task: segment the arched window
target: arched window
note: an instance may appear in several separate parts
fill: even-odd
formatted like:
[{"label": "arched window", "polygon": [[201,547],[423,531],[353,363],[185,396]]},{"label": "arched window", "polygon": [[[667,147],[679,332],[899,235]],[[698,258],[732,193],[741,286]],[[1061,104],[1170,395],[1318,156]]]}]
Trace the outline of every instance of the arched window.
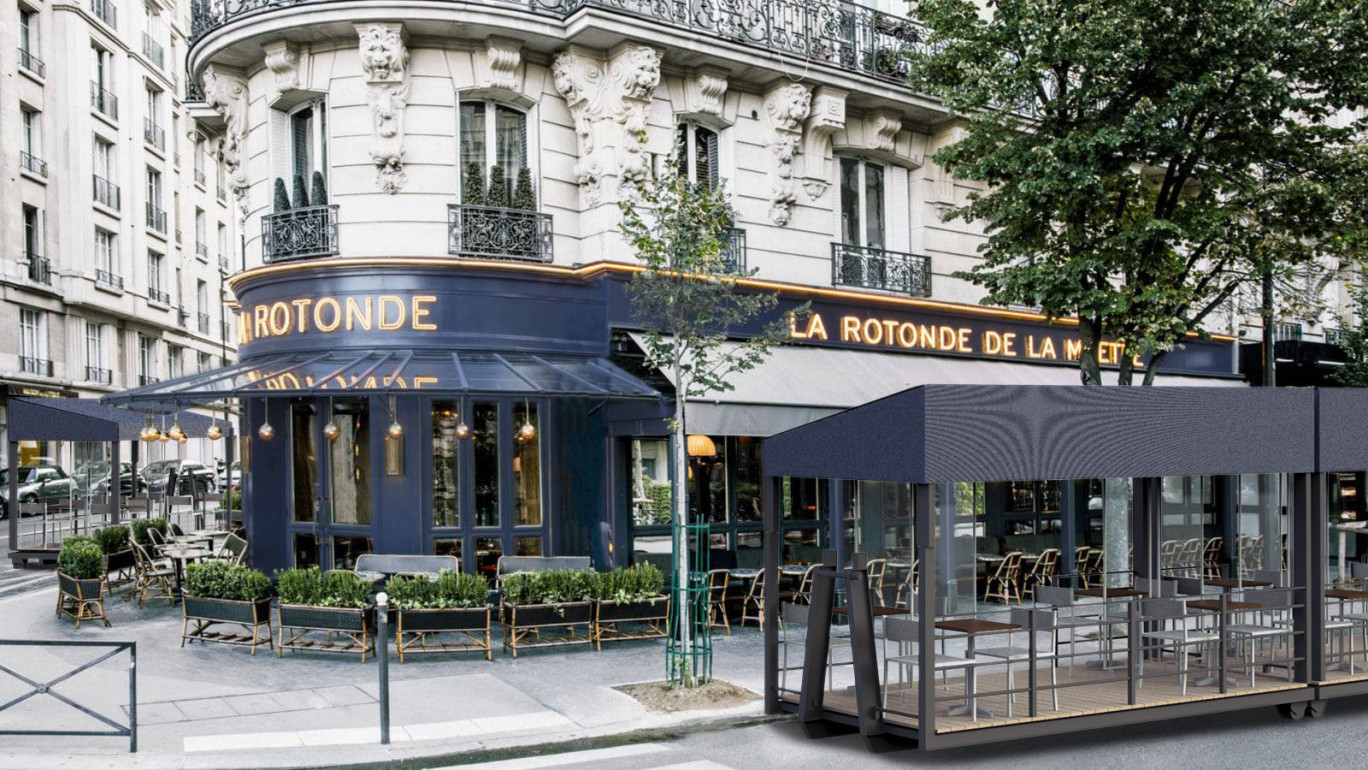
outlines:
[{"label": "arched window", "polygon": [[[535,208],[535,202],[517,201],[515,194],[518,176],[528,165],[527,136],[527,114],[521,111],[489,100],[461,100],[459,107],[459,146],[462,202],[468,205],[482,202],[486,205],[501,207]],[[503,182],[499,190],[490,187],[491,170],[496,166],[502,169]],[[471,177],[478,171],[483,201],[469,201],[475,182]]]},{"label": "arched window", "polygon": [[679,125],[677,131],[677,143],[683,154],[681,170],[692,183],[701,185],[708,189],[717,187],[719,177],[718,138],[717,132],[704,126],[691,122],[684,122]]}]

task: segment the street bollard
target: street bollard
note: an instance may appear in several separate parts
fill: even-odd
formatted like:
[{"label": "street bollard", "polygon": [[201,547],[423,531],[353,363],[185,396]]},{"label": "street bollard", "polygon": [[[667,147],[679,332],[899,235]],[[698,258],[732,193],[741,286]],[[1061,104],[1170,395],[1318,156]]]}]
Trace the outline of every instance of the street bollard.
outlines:
[{"label": "street bollard", "polygon": [[379,674],[380,742],[384,746],[390,743],[389,685],[388,666],[388,596],[384,591],[377,595],[376,609],[378,630],[376,639]]}]

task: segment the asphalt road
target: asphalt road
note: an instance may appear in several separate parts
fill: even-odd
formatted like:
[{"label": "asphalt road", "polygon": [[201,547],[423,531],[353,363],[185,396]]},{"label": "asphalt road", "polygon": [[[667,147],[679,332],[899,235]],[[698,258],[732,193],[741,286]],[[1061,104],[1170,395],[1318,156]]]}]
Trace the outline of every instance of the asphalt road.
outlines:
[{"label": "asphalt road", "polygon": [[464,770],[526,770],[544,767],[589,768],[596,770],[749,770],[753,768],[873,768],[929,765],[973,767],[1014,765],[1059,770],[1066,768],[1235,768],[1257,770],[1264,768],[1361,767],[1368,748],[1368,735],[1361,729],[1368,712],[1368,697],[1332,701],[1323,717],[1293,722],[1280,718],[1271,707],[1188,720],[1151,723],[1118,730],[1096,731],[922,754],[916,751],[869,755],[857,735],[812,741],[804,737],[797,723],[790,721],[731,730],[692,733],[676,739],[466,765]]}]

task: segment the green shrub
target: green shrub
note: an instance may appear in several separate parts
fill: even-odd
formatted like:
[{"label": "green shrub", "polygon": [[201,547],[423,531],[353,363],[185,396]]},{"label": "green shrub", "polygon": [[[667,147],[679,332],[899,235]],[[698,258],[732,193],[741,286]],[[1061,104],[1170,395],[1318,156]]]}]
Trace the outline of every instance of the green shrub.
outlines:
[{"label": "green shrub", "polygon": [[317,170],[313,172],[311,180],[312,185],[311,196],[312,203],[316,206],[327,205],[328,200],[325,182],[322,172]]},{"label": "green shrub", "polygon": [[242,510],[242,492],[240,488],[232,491],[231,496],[229,491],[225,489],[220,505],[224,508],[238,511]]},{"label": "green shrub", "polygon": [[621,568],[598,575],[598,592],[596,598],[616,604],[632,603],[646,600],[660,595],[663,585],[663,574],[651,563],[641,563],[626,569]]},{"label": "green shrub", "polygon": [[308,207],[310,203],[304,177],[300,174],[295,174],[293,178],[293,201],[294,207],[299,208]]},{"label": "green shrub", "polygon": [[289,569],[276,573],[277,589],[281,604],[318,605],[322,594],[322,575],[317,567]]},{"label": "green shrub", "polygon": [[506,603],[518,605],[552,604],[593,600],[599,593],[600,574],[590,571],[568,570],[553,570],[540,572],[512,574],[505,579],[503,585],[503,598]]},{"label": "green shrub", "polygon": [[132,522],[132,535],[134,542],[146,547],[152,544],[148,534],[148,530],[156,528],[163,537],[168,531],[168,522],[164,519],[140,519]]},{"label": "green shrub", "polygon": [[222,561],[210,561],[202,563],[188,565],[186,569],[185,586],[186,592],[195,597],[248,601],[270,598],[272,591],[271,580],[261,571],[243,565]]},{"label": "green shrub", "polygon": [[467,608],[482,607],[487,604],[488,584],[481,576],[442,570],[435,581],[425,576],[396,576],[390,579],[386,587],[391,605],[400,609]]},{"label": "green shrub", "polygon": [[484,184],[484,173],[482,165],[477,162],[471,161],[466,163],[462,179],[463,185],[461,203],[468,206],[484,206],[487,200]]},{"label": "green shrub", "polygon": [[323,593],[321,605],[331,607],[365,607],[369,605],[371,585],[352,572],[345,570],[333,570],[323,574]]},{"label": "green shrub", "polygon": [[516,180],[511,208],[530,211],[536,210],[536,198],[529,167],[523,166],[519,170]]},{"label": "green shrub", "polygon": [[348,570],[333,570],[322,574],[316,566],[305,569],[290,569],[277,573],[277,589],[281,603],[329,607],[365,607],[369,605],[370,584]]},{"label": "green shrub", "polygon": [[282,178],[276,177],[274,182],[273,195],[273,209],[275,213],[280,213],[289,210],[291,206],[285,182]]},{"label": "green shrub", "polygon": [[503,167],[498,164],[491,166],[489,173],[489,185],[486,195],[488,206],[507,208],[510,202],[506,178]]},{"label": "green shrub", "polygon": [[92,579],[105,577],[106,571],[104,553],[100,546],[93,538],[82,536],[67,538],[58,557],[58,570],[75,579]]},{"label": "green shrub", "polygon": [[115,525],[102,528],[94,532],[94,540],[99,544],[104,554],[108,555],[130,549],[129,528],[123,525]]}]

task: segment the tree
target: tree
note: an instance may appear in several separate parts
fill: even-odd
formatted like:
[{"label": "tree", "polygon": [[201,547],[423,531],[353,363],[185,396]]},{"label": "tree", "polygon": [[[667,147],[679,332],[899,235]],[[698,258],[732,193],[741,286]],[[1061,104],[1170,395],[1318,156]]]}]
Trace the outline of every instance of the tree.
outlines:
[{"label": "tree", "polygon": [[[953,216],[985,223],[989,235],[979,264],[961,275],[988,289],[987,303],[1038,305],[1048,316],[1078,316],[1083,382],[1100,384],[1100,342],[1109,335],[1134,355],[1149,355],[1144,382],[1151,383],[1162,358],[1245,284],[1273,274],[1289,274],[1318,255],[1336,256],[1343,230],[1364,228],[1363,214],[1351,211],[1343,191],[1347,180],[1368,171],[1355,147],[1365,121],[1336,119],[1368,101],[1368,16],[1359,0],[1160,0],[1144,3],[1081,3],[1074,0],[999,0],[983,15],[973,0],[920,0],[914,13],[930,32],[922,51],[911,54],[913,86],[936,95],[966,125],[962,139],[936,153],[935,162],[985,187]],[[1121,383],[1131,384],[1132,357],[1120,356]]]},{"label": "tree", "polygon": [[1351,326],[1345,318],[1340,321],[1345,330],[1341,345],[1349,357],[1349,363],[1342,367],[1332,375],[1331,380],[1338,385],[1348,387],[1368,387],[1368,289],[1357,287],[1351,291],[1354,309],[1353,314],[1355,321]]},{"label": "tree", "polygon": [[461,203],[468,206],[482,206],[486,204],[484,173],[482,165],[474,160],[466,163],[462,179],[463,185]]},{"label": "tree", "polygon": [[490,167],[489,176],[489,185],[486,197],[488,206],[504,208],[509,208],[509,195],[504,168],[500,165],[496,164]]},{"label": "tree", "polygon": [[646,362],[672,376],[675,385],[673,417],[668,421],[672,434],[675,581],[672,586],[679,621],[673,626],[679,661],[695,660],[695,667],[671,665],[670,678],[689,686],[697,683],[702,663],[690,654],[692,623],[706,623],[706,615],[691,616],[704,610],[685,599],[690,595],[686,436],[688,399],[731,390],[730,375],[758,367],[774,346],[787,339],[791,313],[766,323],[760,333],[744,341],[728,340],[728,332],[776,313],[777,295],[742,290],[735,280],[753,273],[732,274],[722,257],[724,230],[734,221],[731,206],[721,186],[712,189],[691,185],[681,170],[675,153],[658,179],[639,185],[639,202],[621,202],[621,229],[643,266],[627,285],[633,316],[642,325]]},{"label": "tree", "polygon": [[534,187],[531,178],[530,167],[524,166],[519,169],[513,195],[512,208],[522,210],[535,211],[537,207]]},{"label": "tree", "polygon": [[318,206],[327,205],[328,199],[324,177],[321,171],[315,170],[312,175],[311,184],[312,188],[310,197],[314,206]]},{"label": "tree", "polygon": [[273,211],[277,213],[288,211],[291,207],[290,201],[284,181],[280,177],[276,177],[274,183],[274,190]]},{"label": "tree", "polygon": [[302,174],[295,174],[293,178],[293,200],[295,207],[300,208],[307,207],[310,205],[307,188]]}]

